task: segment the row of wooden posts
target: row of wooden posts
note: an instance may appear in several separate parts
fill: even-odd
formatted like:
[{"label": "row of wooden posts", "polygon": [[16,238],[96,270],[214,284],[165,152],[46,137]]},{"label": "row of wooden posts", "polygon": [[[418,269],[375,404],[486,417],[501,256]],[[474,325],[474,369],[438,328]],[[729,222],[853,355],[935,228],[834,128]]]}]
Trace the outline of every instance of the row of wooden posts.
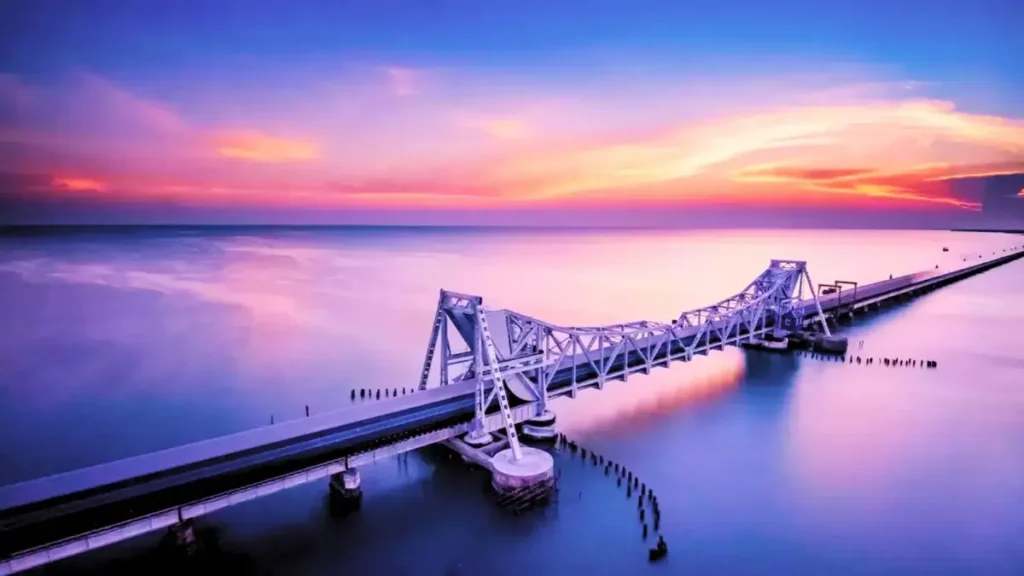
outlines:
[{"label": "row of wooden posts", "polygon": [[[637,499],[638,518],[642,531],[642,537],[646,541],[651,531],[656,532],[660,530],[661,513],[659,501],[653,490],[635,474],[624,465],[612,461],[592,451],[582,447],[576,442],[567,438],[565,434],[559,433],[556,437],[555,448],[567,450],[571,456],[579,455],[584,463],[588,462],[594,466],[602,468],[605,476],[615,475],[617,486],[621,487],[625,482],[626,490],[626,497],[631,499],[634,491],[638,492]],[[656,546],[649,551],[649,560],[654,561],[659,560],[666,555],[668,550],[663,535],[658,534]]]}]

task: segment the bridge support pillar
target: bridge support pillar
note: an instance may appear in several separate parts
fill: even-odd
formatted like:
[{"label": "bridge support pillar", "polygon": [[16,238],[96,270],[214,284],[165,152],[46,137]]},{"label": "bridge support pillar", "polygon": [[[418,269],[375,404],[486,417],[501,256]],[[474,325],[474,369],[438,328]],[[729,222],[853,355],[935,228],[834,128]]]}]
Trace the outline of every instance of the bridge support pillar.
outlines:
[{"label": "bridge support pillar", "polygon": [[492,434],[482,431],[471,432],[464,435],[463,440],[466,444],[474,448],[480,448],[490,444],[494,441],[494,437]]},{"label": "bridge support pillar", "polygon": [[524,422],[522,427],[523,435],[532,440],[539,441],[550,441],[554,440],[557,434],[555,426],[556,420],[556,415],[552,412],[548,410],[544,410],[541,414]]},{"label": "bridge support pillar", "polygon": [[511,449],[506,449],[499,452],[491,459],[492,471],[492,485],[499,494],[507,495],[545,492],[554,487],[554,461],[550,454],[542,450],[528,446],[521,446],[522,457],[517,460]]},{"label": "bridge support pillar", "polygon": [[169,527],[163,542],[174,547],[175,550],[186,555],[190,555],[197,551],[199,547],[192,520],[186,520]]},{"label": "bridge support pillar", "polygon": [[358,508],[361,502],[362,495],[361,486],[361,478],[358,470],[354,468],[347,469],[342,472],[331,475],[329,484],[331,504],[332,509],[336,509],[342,511]]}]

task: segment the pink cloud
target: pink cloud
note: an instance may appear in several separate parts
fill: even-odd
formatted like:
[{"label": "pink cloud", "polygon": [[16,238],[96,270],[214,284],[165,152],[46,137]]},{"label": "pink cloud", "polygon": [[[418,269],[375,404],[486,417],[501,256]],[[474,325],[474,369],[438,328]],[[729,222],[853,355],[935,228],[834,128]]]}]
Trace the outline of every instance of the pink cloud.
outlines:
[{"label": "pink cloud", "polygon": [[107,183],[97,179],[78,177],[54,177],[51,182],[51,189],[57,190],[78,191],[106,191],[108,187]]},{"label": "pink cloud", "polygon": [[391,93],[396,96],[403,97],[416,94],[421,88],[424,73],[409,68],[397,67],[388,67],[383,70],[387,76]]},{"label": "pink cloud", "polygon": [[[264,102],[258,91],[221,87],[217,94],[201,99],[202,84],[194,88],[205,109],[182,99],[174,107],[92,74],[78,74],[64,87],[25,86],[17,79],[0,80],[0,89],[32,109],[25,122],[0,126],[0,138],[47,150],[61,159],[49,173],[102,182],[111,194],[168,194],[176,197],[232,199],[240,204],[265,205],[483,206],[487,207],[701,202],[721,197],[749,202],[798,200],[802,196],[854,202],[858,196],[877,202],[944,202],[946,187],[927,183],[1002,166],[1012,171],[1024,157],[1024,120],[961,111],[951,102],[920,98],[913,83],[862,80],[833,85],[816,78],[722,80],[686,83],[685,79],[650,78],[643,91],[634,90],[637,82],[608,82],[577,89],[554,80],[449,70],[431,70],[429,91],[423,90],[424,72],[396,67],[383,69],[392,95],[412,98],[381,98],[380,68],[340,85],[296,85]],[[920,166],[957,165],[956,172],[919,173]]]},{"label": "pink cloud", "polygon": [[94,112],[115,117],[154,133],[175,134],[187,130],[187,125],[178,114],[169,106],[134,94],[97,75],[81,71],[77,75],[77,102]]},{"label": "pink cloud", "polygon": [[174,109],[160,102],[138,96],[97,75],[86,72],[78,72],[51,84],[27,85],[19,79],[9,77],[1,81],[0,91],[10,100],[12,95],[19,107],[15,115],[0,114],[0,138],[8,142],[43,148],[50,152],[76,158],[121,158],[122,162],[143,151],[161,147],[166,151],[170,145],[181,149],[190,135],[189,127]]},{"label": "pink cloud", "polygon": [[530,132],[529,128],[524,120],[513,118],[466,118],[461,122],[467,127],[479,130],[491,136],[500,140],[518,140],[526,138]]}]

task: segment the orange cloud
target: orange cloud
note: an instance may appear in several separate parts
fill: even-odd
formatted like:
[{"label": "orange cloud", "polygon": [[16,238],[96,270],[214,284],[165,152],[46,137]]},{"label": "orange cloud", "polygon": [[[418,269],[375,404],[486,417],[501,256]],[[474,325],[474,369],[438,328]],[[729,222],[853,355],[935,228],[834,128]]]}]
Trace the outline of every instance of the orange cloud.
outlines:
[{"label": "orange cloud", "polygon": [[958,173],[957,168],[941,164],[916,167],[901,171],[891,171],[872,169],[828,169],[790,165],[764,165],[747,167],[732,175],[735,181],[753,183],[787,183],[804,190],[840,194],[852,194],[872,197],[942,204],[968,209],[980,209],[980,203],[963,200],[943,195],[923,193],[922,188],[926,182],[975,176],[978,171],[967,168]]},{"label": "orange cloud", "polygon": [[[948,102],[904,99],[906,92],[860,86],[842,87],[810,99],[804,85],[774,78],[765,90],[734,91],[716,84],[698,99],[673,80],[637,94],[604,87],[598,92],[558,93],[489,74],[456,82],[433,82],[439,73],[395,67],[370,69],[373,76],[316,98],[314,90],[300,92],[314,104],[295,107],[283,99],[232,108],[238,95],[221,94],[202,100],[224,105],[222,116],[240,131],[188,125],[188,101],[179,101],[181,116],[171,107],[94,76],[79,76],[68,87],[26,86],[17,78],[0,75],[0,104],[34,112],[18,123],[0,126],[0,141],[47,150],[28,163],[20,157],[0,158],[0,169],[46,174],[89,174],[104,179],[54,178],[54,190],[108,190],[118,194],[164,195],[250,204],[340,205],[546,207],[664,206],[706,202],[824,202],[829,203],[926,202],[971,208],[977,204],[952,196],[954,186],[941,182],[971,176],[1024,172],[1024,121],[963,112]],[[424,80],[431,80],[430,92],[412,102],[381,98],[382,89],[401,97],[423,92]],[[284,126],[299,139],[261,131],[261,126]],[[449,116],[452,110],[484,111],[482,116]],[[197,141],[207,152],[207,158],[193,154]],[[760,94],[782,85],[785,94]],[[629,131],[636,126],[655,126],[642,132]],[[192,182],[170,174],[189,174]]]},{"label": "orange cloud", "polygon": [[318,146],[313,143],[285,139],[271,136],[255,131],[243,131],[215,135],[213,139],[216,150],[219,155],[225,157],[260,162],[296,162],[314,160],[320,157]]},{"label": "orange cloud", "polygon": [[106,191],[108,187],[107,183],[96,179],[76,177],[54,177],[51,181],[50,185],[51,189],[57,190],[78,191]]},{"label": "orange cloud", "polygon": [[952,169],[949,165],[944,165],[945,169],[950,171],[946,174],[932,177],[928,179],[935,181],[996,176],[1011,175],[1024,173],[1024,161],[1008,163],[976,166],[963,166]]},{"label": "orange cloud", "polygon": [[[492,181],[508,190],[510,195],[535,199],[574,197],[616,189],[642,192],[645,187],[697,178],[729,179],[731,175],[764,162],[783,163],[805,158],[836,158],[824,173],[802,174],[801,180],[812,180],[819,184],[853,178],[856,185],[843,186],[841,192],[872,196],[911,199],[914,194],[892,185],[862,180],[861,173],[867,169],[842,167],[844,161],[870,166],[870,170],[904,172],[910,167],[944,162],[950,159],[967,158],[979,163],[1008,158],[1024,159],[1024,122],[960,112],[950,103],[925,100],[857,105],[795,107],[663,131],[654,137],[595,146],[578,146],[548,150],[527,158],[510,158],[488,175]],[[792,174],[774,173],[772,182],[793,181]],[[688,186],[680,185],[668,193],[685,197]],[[747,172],[745,182],[753,181],[753,174]]]}]

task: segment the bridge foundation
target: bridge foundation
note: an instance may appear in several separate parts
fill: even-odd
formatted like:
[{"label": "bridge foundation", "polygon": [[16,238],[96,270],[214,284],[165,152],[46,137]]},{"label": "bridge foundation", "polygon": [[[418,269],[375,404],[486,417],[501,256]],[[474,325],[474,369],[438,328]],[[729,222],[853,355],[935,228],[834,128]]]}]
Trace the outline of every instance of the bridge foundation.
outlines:
[{"label": "bridge foundation", "polygon": [[185,520],[177,524],[173,525],[168,528],[162,544],[171,546],[177,552],[189,556],[198,550],[199,544],[196,537],[195,528],[192,520]]},{"label": "bridge foundation", "polygon": [[355,509],[359,507],[362,499],[361,482],[361,478],[358,470],[354,468],[347,469],[342,472],[331,475],[329,484],[331,504],[331,508],[341,511]]},{"label": "bridge foundation", "polygon": [[521,446],[522,458],[516,460],[512,449],[506,449],[499,452],[491,459],[492,475],[492,485],[499,494],[506,495],[551,488],[554,484],[554,462],[552,457],[548,452],[527,446]]},{"label": "bridge foundation", "polygon": [[489,433],[481,431],[482,432],[471,432],[463,436],[463,441],[468,445],[474,448],[479,448],[491,444],[494,440],[494,436]]},{"label": "bridge foundation", "polygon": [[532,440],[539,441],[551,441],[555,439],[557,433],[555,428],[556,414],[546,409],[542,414],[528,420],[523,423],[522,428],[523,435]]}]

